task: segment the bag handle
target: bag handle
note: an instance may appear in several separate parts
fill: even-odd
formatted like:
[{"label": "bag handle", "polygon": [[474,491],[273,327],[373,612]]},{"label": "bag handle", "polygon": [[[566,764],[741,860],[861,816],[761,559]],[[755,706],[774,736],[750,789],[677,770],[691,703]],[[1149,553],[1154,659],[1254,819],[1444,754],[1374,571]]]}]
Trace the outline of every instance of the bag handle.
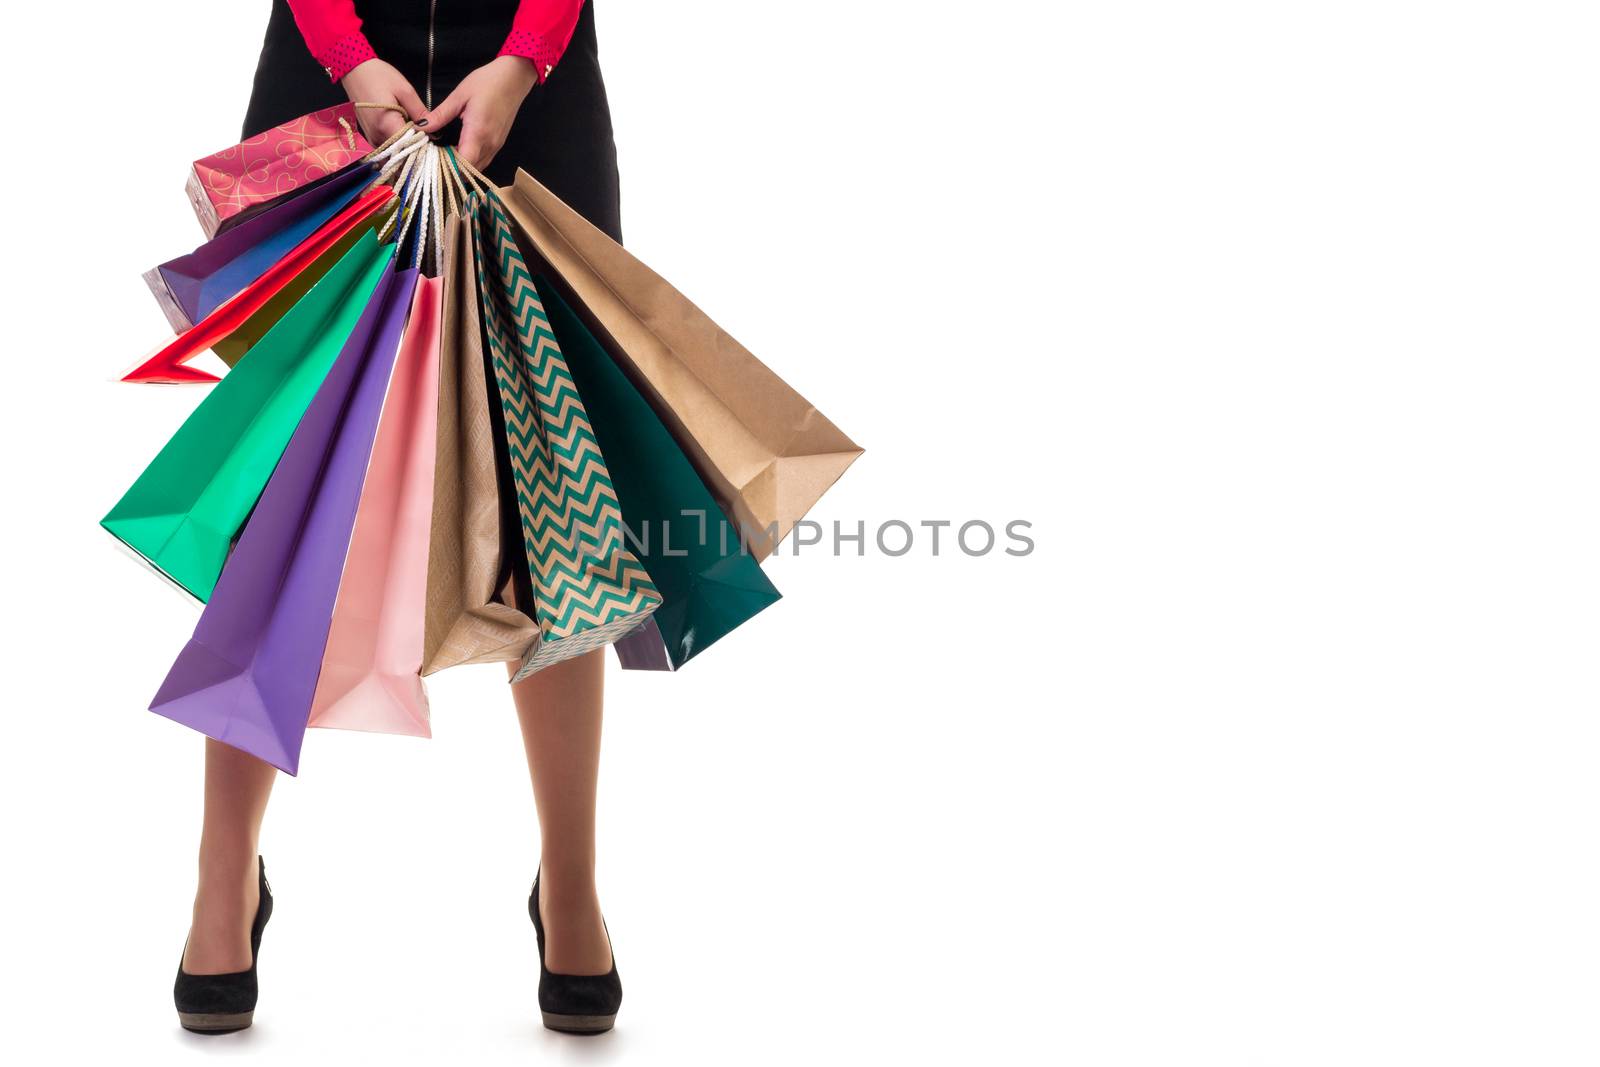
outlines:
[{"label": "bag handle", "polygon": [[467,185],[463,182],[457,161],[457,152],[452,146],[444,150],[445,161],[449,165],[444,167],[444,171],[449,180],[450,186],[454,191],[461,203],[460,211],[464,212],[467,201],[471,195]]},{"label": "bag handle", "polygon": [[498,199],[498,195],[492,183],[473,165],[465,159],[460,157],[459,153],[453,151],[452,156],[456,161],[464,174],[477,190],[487,196]]},{"label": "bag handle", "polygon": [[444,162],[448,150],[431,143],[410,157],[395,180],[402,204],[401,210],[380,232],[380,239],[386,239],[398,219],[397,245],[403,246],[412,235],[415,223],[412,267],[437,270],[443,262],[444,220],[460,211],[460,205],[450,190],[446,175],[450,171]]},{"label": "bag handle", "polygon": [[409,113],[400,105],[357,101],[352,103],[353,108],[358,111],[365,110],[373,110],[392,111],[400,114],[406,118],[406,123],[400,130],[393,134],[380,145],[375,148],[374,153],[383,151],[389,147],[398,139],[403,136],[408,128],[414,128],[414,124],[410,119]]},{"label": "bag handle", "polygon": [[441,179],[440,184],[447,218],[460,214],[465,197],[453,168],[445,162],[448,150],[441,148],[439,167]]},{"label": "bag handle", "polygon": [[448,184],[445,177],[445,167],[443,161],[443,151],[434,145],[432,151],[433,234],[432,249],[434,258],[433,263],[436,272],[442,270],[443,260],[444,225],[447,217],[446,211],[454,215],[454,201],[448,194]]},{"label": "bag handle", "polygon": [[[422,138],[407,149],[403,155],[392,157],[374,180],[374,184],[389,184],[397,193],[403,208],[377,236],[380,241],[385,240],[397,220],[408,220],[414,207],[409,191],[411,187],[411,177],[426,139]],[[401,232],[402,237],[406,227],[402,225]]]},{"label": "bag handle", "polygon": [[477,168],[461,157],[455,146],[442,147],[434,143],[399,105],[354,101],[355,109],[391,111],[408,117],[403,127],[370,152],[364,161],[376,164],[379,169],[371,184],[387,184],[396,190],[398,204],[377,232],[380,242],[392,238],[401,247],[415,233],[412,267],[439,267],[443,259],[443,231],[445,220],[467,212],[474,194],[499,199],[494,186]]}]

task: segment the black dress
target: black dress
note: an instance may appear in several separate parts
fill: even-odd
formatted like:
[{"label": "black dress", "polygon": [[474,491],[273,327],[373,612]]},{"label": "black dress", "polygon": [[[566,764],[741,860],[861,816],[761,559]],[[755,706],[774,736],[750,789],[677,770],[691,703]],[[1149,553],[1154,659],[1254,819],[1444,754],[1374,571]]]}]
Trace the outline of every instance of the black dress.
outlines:
[{"label": "black dress", "polygon": [[[610,115],[598,58],[593,1],[582,8],[573,37],[553,73],[527,97],[505,143],[485,174],[498,185],[509,185],[519,167],[526,170],[614,240],[621,240],[619,179]],[[494,58],[509,32],[518,0],[355,0],[363,31],[379,58],[398,68],[426,101],[429,84],[429,29],[432,21],[433,55],[431,77],[432,104],[437,107],[469,72]],[[243,129],[245,138],[310,112],[346,101],[345,95],[310,54],[286,0],[274,0]],[[436,133],[444,143],[455,143],[459,123]]]}]

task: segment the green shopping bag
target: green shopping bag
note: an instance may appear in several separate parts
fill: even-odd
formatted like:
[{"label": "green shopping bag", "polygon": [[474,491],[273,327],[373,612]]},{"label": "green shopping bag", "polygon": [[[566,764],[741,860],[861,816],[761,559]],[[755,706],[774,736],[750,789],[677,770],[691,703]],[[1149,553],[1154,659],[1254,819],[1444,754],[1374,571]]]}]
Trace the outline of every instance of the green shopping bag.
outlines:
[{"label": "green shopping bag", "polygon": [[200,404],[100,524],[104,528],[201,601],[208,599],[233,541],[254,506],[299,421],[359,318],[391,257],[392,248],[381,246],[370,229],[265,335]]},{"label": "green shopping bag", "polygon": [[531,613],[540,631],[512,680],[518,680],[546,666],[614,642],[640,626],[662,601],[647,571],[627,548],[620,507],[602,454],[503,208],[491,193],[485,203],[469,203],[468,212],[478,244],[479,296],[502,411],[532,593]]},{"label": "green shopping bag", "polygon": [[631,544],[663,598],[653,617],[675,669],[781,597],[753,556],[743,551],[739,535],[653,408],[545,278],[535,279],[549,321],[590,418],[632,537]]}]

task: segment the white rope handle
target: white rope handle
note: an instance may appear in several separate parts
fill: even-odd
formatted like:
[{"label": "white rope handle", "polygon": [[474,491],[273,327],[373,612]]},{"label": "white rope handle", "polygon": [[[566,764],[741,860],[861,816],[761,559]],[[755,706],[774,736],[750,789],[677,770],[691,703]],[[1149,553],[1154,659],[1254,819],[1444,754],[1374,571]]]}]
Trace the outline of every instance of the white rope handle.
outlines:
[{"label": "white rope handle", "polygon": [[430,215],[432,211],[432,190],[436,175],[436,149],[431,145],[423,155],[416,194],[420,214],[417,231],[416,244],[413,256],[413,267],[421,269],[426,257],[428,242],[432,232],[430,225]]},{"label": "white rope handle", "polygon": [[[389,178],[389,183],[401,197],[401,210],[391,217],[377,235],[380,242],[387,238],[397,221],[401,224],[399,240],[403,241],[405,232],[409,225],[414,206],[408,193],[410,176],[415,166],[417,155],[416,150],[410,150],[406,155],[403,162],[398,167],[398,174]],[[391,169],[387,166],[376,181],[383,182]]]},{"label": "white rope handle", "polygon": [[[413,179],[415,157],[412,157],[402,170],[399,180],[395,184],[401,195],[402,205],[400,213],[400,225],[395,239],[397,246],[402,246],[407,238],[418,213],[415,195],[414,180],[420,180],[420,175]],[[380,241],[386,235],[380,233]]]},{"label": "white rope handle", "polygon": [[420,151],[430,143],[427,137],[419,132],[419,136],[397,143],[386,151],[387,155],[382,161],[382,166],[375,181],[381,183],[386,181],[391,177]]},{"label": "white rope handle", "polygon": [[[414,235],[415,244],[411,258],[412,267],[437,269],[443,263],[444,225],[449,218],[465,212],[472,194],[493,195],[493,186],[453,148],[440,148],[425,132],[409,121],[402,128],[367,155],[365,161],[378,167],[371,185],[388,184],[398,196],[397,210],[390,212],[377,234],[379,241],[393,239],[399,249]],[[398,105],[356,103],[354,107],[404,112]]]}]

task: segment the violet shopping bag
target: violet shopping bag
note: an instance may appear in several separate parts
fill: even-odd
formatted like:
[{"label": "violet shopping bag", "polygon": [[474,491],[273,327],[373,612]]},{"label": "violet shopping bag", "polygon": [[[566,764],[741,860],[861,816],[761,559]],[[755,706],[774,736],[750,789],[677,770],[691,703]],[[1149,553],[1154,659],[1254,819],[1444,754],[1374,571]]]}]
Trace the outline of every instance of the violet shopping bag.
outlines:
[{"label": "violet shopping bag", "polygon": [[343,569],[308,725],[431,737],[427,696],[421,677],[438,403],[441,280],[423,277],[417,285],[377,431]]},{"label": "violet shopping bag", "polygon": [[537,623],[518,608],[510,564],[523,558],[516,504],[502,488],[512,480],[497,399],[486,368],[473,229],[464,217],[451,217],[444,230],[443,293],[433,511],[429,550],[423,675],[459,664],[520,661],[539,634]]},{"label": "violet shopping bag", "polygon": [[604,459],[503,209],[493,193],[468,209],[478,238],[480,301],[505,423],[505,435],[521,519],[538,639],[523,658],[512,680],[519,680],[544,667],[609,644],[637,629],[662,601],[647,572],[626,545],[623,518]]},{"label": "violet shopping bag", "polygon": [[640,627],[616,641],[612,646],[622,669],[642,671],[672,671],[672,665],[667,655],[660,630],[653,616]]},{"label": "violet shopping bag", "polygon": [[307,407],[361,317],[393,254],[368,232],[207,396],[102,521],[103,527],[199,600],[208,599],[234,540],[254,506]]},{"label": "violet shopping bag", "polygon": [[182,650],[150,708],[295,775],[341,574],[373,440],[417,275],[412,271],[386,273],[361,320],[300,423],[224,571],[188,645]]}]

